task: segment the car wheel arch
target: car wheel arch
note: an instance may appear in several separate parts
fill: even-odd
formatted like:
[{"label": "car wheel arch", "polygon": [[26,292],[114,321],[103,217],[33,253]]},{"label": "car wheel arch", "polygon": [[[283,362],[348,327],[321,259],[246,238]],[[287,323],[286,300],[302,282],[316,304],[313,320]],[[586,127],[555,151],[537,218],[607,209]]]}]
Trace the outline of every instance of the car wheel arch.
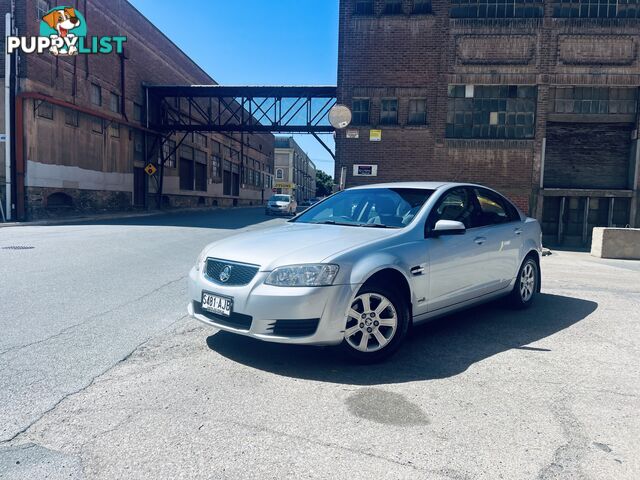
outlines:
[{"label": "car wheel arch", "polygon": [[532,258],[535,262],[537,266],[537,274],[538,278],[536,291],[539,293],[541,290],[542,277],[541,270],[541,265],[540,256],[539,252],[535,249],[530,249],[524,256],[522,261],[519,266],[518,271],[519,272],[523,264],[528,260],[526,259]]},{"label": "car wheel arch", "polygon": [[366,280],[362,284],[361,288],[365,286],[377,285],[384,285],[398,291],[406,302],[411,314],[412,311],[413,294],[409,280],[403,272],[394,266],[386,265],[387,266],[382,266],[375,271],[370,273]]}]

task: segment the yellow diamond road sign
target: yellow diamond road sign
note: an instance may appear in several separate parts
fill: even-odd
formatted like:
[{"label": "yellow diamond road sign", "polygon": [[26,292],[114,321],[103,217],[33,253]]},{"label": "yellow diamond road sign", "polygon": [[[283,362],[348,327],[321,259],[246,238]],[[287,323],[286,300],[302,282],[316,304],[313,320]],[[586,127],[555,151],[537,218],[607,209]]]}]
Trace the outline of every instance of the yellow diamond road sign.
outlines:
[{"label": "yellow diamond road sign", "polygon": [[150,176],[152,176],[157,172],[157,168],[152,164],[148,164],[145,168],[145,172]]}]

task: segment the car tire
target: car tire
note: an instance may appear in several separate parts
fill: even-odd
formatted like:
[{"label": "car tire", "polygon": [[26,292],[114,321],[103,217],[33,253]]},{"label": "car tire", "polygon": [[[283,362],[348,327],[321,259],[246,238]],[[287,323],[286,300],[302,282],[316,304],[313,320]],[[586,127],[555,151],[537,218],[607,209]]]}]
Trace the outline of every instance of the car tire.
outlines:
[{"label": "car tire", "polygon": [[[395,353],[405,339],[409,330],[410,318],[409,307],[399,292],[382,285],[369,285],[365,284],[354,298],[346,320],[345,337],[341,345],[342,351],[350,358],[360,363],[375,363],[383,360]],[[385,300],[390,305],[380,312],[376,312]],[[355,318],[355,313],[359,314],[360,318]],[[367,300],[369,304],[368,309],[365,304]],[[367,341],[363,340],[367,334]]]},{"label": "car tire", "polygon": [[540,284],[540,272],[539,265],[533,257],[529,256],[524,261],[520,267],[514,288],[508,298],[510,305],[515,308],[520,309],[529,308],[533,302],[537,293],[539,292]]}]

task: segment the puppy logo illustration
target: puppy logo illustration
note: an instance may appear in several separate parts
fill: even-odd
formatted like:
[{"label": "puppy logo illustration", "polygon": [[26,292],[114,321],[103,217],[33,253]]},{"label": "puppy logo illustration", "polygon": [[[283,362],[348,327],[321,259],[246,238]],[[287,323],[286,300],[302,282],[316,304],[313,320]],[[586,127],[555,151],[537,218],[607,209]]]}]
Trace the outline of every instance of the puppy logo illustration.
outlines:
[{"label": "puppy logo illustration", "polygon": [[40,35],[48,37],[52,39],[52,45],[49,51],[56,56],[72,56],[78,54],[78,37],[82,37],[86,36],[86,24],[82,15],[78,11],[71,7],[56,7],[43,16],[40,27]]}]

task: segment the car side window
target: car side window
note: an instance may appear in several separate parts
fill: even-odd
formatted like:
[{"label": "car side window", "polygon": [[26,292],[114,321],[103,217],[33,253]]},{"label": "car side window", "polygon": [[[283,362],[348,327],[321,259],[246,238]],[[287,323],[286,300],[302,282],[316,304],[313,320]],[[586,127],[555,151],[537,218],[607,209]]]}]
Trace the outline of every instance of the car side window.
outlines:
[{"label": "car side window", "polygon": [[474,187],[473,191],[476,197],[479,210],[478,214],[475,218],[474,226],[479,227],[483,226],[496,225],[510,222],[515,220],[513,210],[505,199],[499,195],[491,191]]},{"label": "car side window", "polygon": [[467,229],[473,226],[473,220],[476,213],[474,203],[471,198],[469,190],[462,187],[453,189],[445,194],[440,200],[435,208],[430,215],[427,228],[432,229],[437,221],[442,220],[450,220],[462,222]]}]

